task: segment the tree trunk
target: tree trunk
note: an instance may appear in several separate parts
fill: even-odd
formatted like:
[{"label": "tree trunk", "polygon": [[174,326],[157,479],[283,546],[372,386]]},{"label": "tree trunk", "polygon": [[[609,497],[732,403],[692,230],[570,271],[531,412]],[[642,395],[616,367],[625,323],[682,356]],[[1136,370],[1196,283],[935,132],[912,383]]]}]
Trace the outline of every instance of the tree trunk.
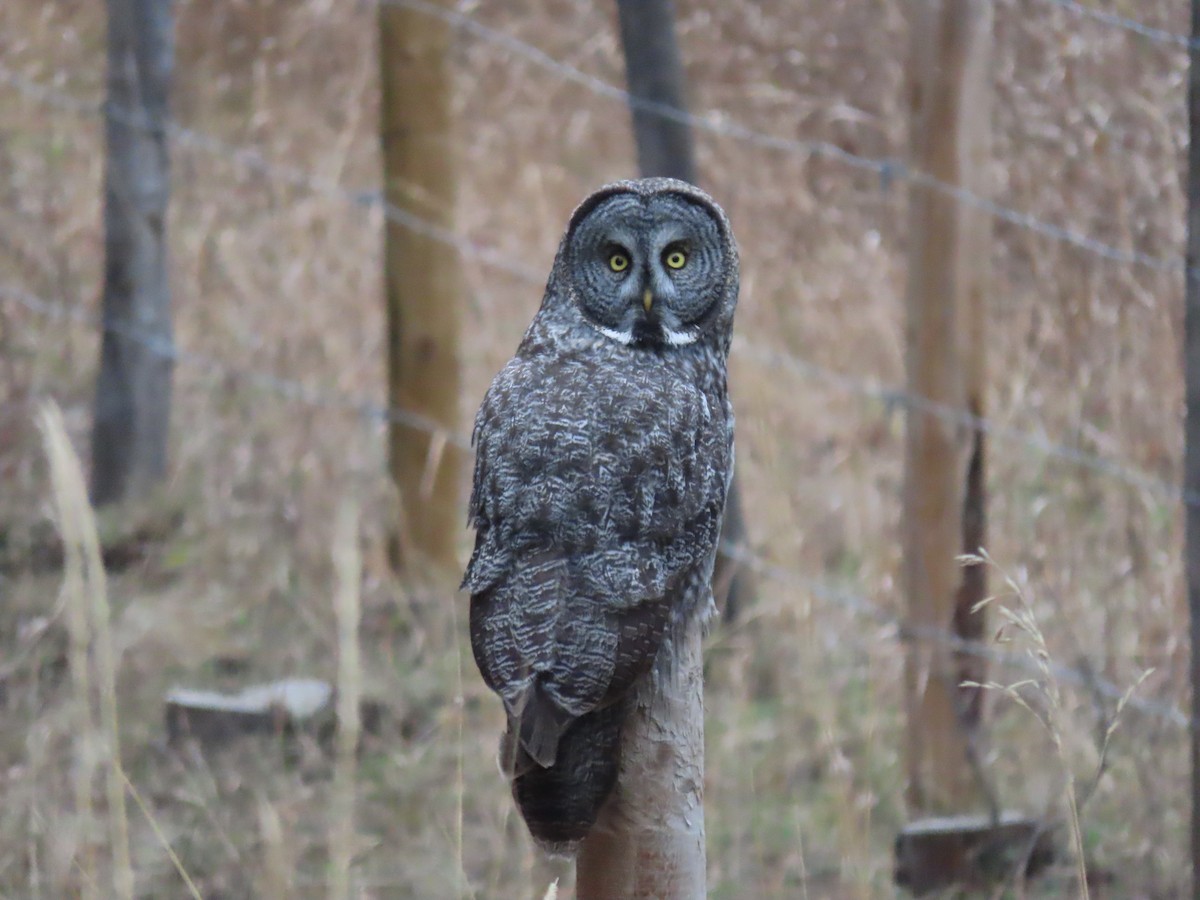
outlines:
[{"label": "tree trunk", "polygon": [[[984,194],[990,136],[991,0],[914,0],[910,93],[912,172],[908,234],[907,359],[909,393],[943,406],[982,416],[984,409],[984,302],[988,273],[990,222],[985,213],[962,204],[934,180]],[[981,680],[982,660],[956,656],[946,644],[929,638],[935,632],[977,639],[983,632],[983,613],[970,610],[987,592],[982,566],[959,567],[956,554],[977,551],[985,535],[985,435],[915,403],[908,407],[904,501],[904,581],[912,640],[906,661],[908,797],[911,812],[965,812],[989,800],[973,757],[973,737],[980,713],[978,690],[959,687],[963,679]]]},{"label": "tree trunk", "polygon": [[[446,58],[451,35],[444,20],[396,5],[378,6],[382,97],[381,135],[386,203],[445,228],[451,227],[455,202],[450,73]],[[456,424],[460,387],[459,345],[461,296],[456,249],[389,218],[386,228],[385,265],[389,402],[393,408],[415,413],[452,431]],[[402,524],[392,544],[394,564],[404,565],[412,551],[439,565],[455,566],[457,540],[462,531],[462,511],[458,496],[461,455],[441,437],[394,421],[389,428],[389,466],[401,500]]]},{"label": "tree trunk", "polygon": [[167,134],[169,85],[173,64],[171,0],[109,0],[105,194],[105,266],[101,360],[97,379],[92,446],[92,496],[97,506],[140,493],[165,476],[174,349],[172,334],[166,236],[166,214],[169,192],[168,138]]},{"label": "tree trunk", "polygon": [[[671,0],[617,0],[620,31],[626,65],[627,79],[640,174],[644,177],[667,176],[698,184],[692,130],[686,119],[685,78],[675,33]],[[726,621],[733,621],[739,609],[751,601],[754,590],[752,576],[743,565],[724,552],[719,552],[713,578],[715,600]],[[740,546],[746,542],[745,524],[739,481],[735,476],[729,493],[720,538],[723,545]]]},{"label": "tree trunk", "polygon": [[641,176],[667,176],[697,183],[692,131],[686,121],[685,78],[675,33],[671,0],[617,0],[620,30],[626,65],[628,91],[634,99],[631,108],[639,168]]}]

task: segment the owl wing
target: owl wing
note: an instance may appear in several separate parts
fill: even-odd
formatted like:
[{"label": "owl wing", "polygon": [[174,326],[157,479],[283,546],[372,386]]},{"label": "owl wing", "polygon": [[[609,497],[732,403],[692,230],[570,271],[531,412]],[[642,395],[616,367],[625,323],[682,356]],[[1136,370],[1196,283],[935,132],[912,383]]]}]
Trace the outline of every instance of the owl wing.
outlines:
[{"label": "owl wing", "polygon": [[730,439],[723,409],[713,411],[705,397],[689,384],[601,371],[570,359],[516,359],[496,377],[476,420],[476,462],[471,507],[477,542],[462,586],[471,593],[471,645],[485,682],[500,694],[524,749],[541,766],[553,765],[562,733],[574,719],[619,700],[653,662],[671,618],[700,593],[709,576],[723,505]]}]

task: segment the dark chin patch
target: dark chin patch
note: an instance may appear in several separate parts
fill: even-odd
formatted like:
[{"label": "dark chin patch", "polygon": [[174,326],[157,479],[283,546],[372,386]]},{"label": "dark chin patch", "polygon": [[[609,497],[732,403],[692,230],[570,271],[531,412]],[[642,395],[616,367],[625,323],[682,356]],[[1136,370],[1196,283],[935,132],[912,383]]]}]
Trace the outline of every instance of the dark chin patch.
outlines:
[{"label": "dark chin patch", "polygon": [[666,345],[665,335],[661,323],[657,318],[645,317],[639,317],[634,323],[632,330],[633,344],[638,347],[660,349]]}]

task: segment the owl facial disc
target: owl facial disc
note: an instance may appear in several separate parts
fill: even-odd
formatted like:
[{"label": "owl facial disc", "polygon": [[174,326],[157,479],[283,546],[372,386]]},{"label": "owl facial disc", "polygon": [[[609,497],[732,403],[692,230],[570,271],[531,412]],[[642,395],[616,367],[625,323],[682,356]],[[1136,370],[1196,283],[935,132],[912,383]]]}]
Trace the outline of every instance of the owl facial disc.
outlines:
[{"label": "owl facial disc", "polygon": [[695,344],[707,334],[728,328],[723,315],[730,304],[728,266],[737,259],[719,213],[685,192],[661,191],[652,195],[620,190],[599,197],[594,205],[579,212],[567,236],[564,251],[571,296],[584,321],[592,330],[625,347],[662,351]]}]

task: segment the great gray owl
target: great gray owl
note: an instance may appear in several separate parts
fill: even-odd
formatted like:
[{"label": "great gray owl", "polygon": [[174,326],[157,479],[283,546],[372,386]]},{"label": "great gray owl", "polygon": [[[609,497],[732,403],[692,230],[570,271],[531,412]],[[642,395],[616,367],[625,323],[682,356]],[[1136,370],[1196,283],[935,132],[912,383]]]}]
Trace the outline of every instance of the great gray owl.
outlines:
[{"label": "great gray owl", "polygon": [[502,697],[509,723],[501,750],[515,800],[534,838],[550,850],[569,853],[592,825],[619,776],[621,731],[632,689],[651,670],[666,633],[711,606],[711,573],[732,466],[733,416],[727,393],[727,362],[738,289],[738,254],[726,216],[709,196],[686,182],[659,178],[613,183],[593,193],[574,211],[562,240],[539,309],[512,359],[492,382],[476,418],[473,436],[476,454],[470,516],[477,540],[461,587],[469,593],[472,650],[485,682]]}]

